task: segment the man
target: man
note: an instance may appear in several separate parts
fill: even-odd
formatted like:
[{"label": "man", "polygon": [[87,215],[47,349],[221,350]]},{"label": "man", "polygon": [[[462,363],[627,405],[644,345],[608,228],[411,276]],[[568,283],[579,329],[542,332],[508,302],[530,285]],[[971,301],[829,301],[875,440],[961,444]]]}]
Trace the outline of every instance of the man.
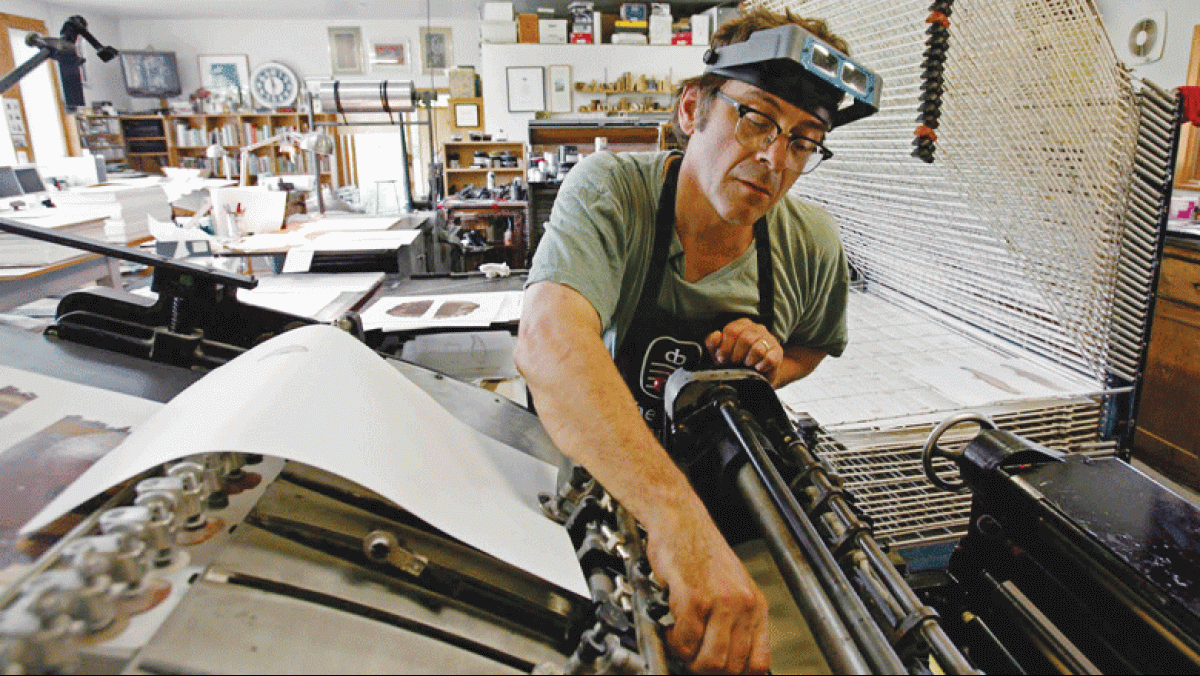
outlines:
[{"label": "man", "polygon": [[676,102],[675,127],[685,144],[685,153],[596,153],[574,167],[560,191],[530,274],[515,356],[545,427],[560,449],[591,472],[647,529],[649,562],[667,587],[675,625],[666,635],[670,649],[694,671],[763,672],[770,666],[766,602],[686,479],[658,441],[662,423],[662,387],[671,370],[711,364],[754,368],[778,387],[809,374],[827,354],[840,355],[846,344],[845,313],[848,288],[847,261],[829,216],[819,209],[786,195],[795,180],[831,154],[822,145],[826,131],[852,116],[838,109],[844,90],[812,74],[748,54],[769,41],[748,41],[755,32],[777,29],[823,42],[821,57],[846,46],[820,22],[756,11],[726,24],[715,33],[705,75],[685,82]]}]

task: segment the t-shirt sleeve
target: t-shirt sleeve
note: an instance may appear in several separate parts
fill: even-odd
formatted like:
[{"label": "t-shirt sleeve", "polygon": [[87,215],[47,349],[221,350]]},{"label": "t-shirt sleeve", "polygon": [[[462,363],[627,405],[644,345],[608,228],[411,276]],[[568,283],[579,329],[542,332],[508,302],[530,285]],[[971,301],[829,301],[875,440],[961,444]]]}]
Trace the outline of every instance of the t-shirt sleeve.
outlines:
[{"label": "t-shirt sleeve", "polygon": [[629,199],[622,199],[622,194],[629,190],[620,178],[617,163],[611,154],[597,153],[587,157],[571,170],[556,196],[548,223],[535,253],[527,284],[550,281],[566,285],[583,295],[598,312],[603,326],[609,326],[617,306],[629,248],[627,224],[630,220],[628,209]]},{"label": "t-shirt sleeve", "polygon": [[800,344],[827,352],[830,356],[837,357],[843,353],[848,341],[846,321],[849,286],[849,270],[845,252],[831,217],[819,208],[811,207],[804,210],[806,233],[804,248],[810,253],[798,262],[796,273],[804,282],[806,290],[804,303],[787,343]]}]

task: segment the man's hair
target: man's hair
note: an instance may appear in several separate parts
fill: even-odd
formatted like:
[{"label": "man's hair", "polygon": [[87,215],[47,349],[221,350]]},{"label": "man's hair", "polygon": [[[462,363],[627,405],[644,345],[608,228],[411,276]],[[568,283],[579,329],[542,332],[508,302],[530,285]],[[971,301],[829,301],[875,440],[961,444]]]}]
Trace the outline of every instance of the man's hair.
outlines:
[{"label": "man's hair", "polygon": [[[752,33],[789,24],[797,24],[831,46],[849,55],[848,45],[842,38],[832,33],[824,20],[798,17],[792,14],[791,10],[785,9],[783,15],[759,8],[755,8],[724,24],[714,32],[709,47],[713,49],[748,40]],[[679,109],[680,95],[685,87],[692,86],[698,88],[696,119],[696,130],[703,130],[708,120],[712,104],[720,87],[731,78],[711,73],[707,73],[682,80],[676,91],[672,107],[671,133],[681,147],[686,148],[690,136],[682,131],[679,121]]]}]

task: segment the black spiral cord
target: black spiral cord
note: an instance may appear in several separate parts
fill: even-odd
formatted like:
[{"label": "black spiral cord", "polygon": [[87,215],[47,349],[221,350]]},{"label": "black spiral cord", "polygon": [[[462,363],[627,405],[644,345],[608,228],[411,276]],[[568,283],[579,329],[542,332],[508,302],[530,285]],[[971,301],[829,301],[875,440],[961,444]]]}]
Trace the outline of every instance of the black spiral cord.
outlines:
[{"label": "black spiral cord", "polygon": [[927,38],[922,65],[923,71],[918,120],[920,124],[915,131],[914,148],[912,155],[927,163],[933,163],[937,138],[936,131],[941,113],[942,96],[944,92],[944,70],[949,44],[949,29],[953,0],[934,0],[930,7],[930,14],[926,21],[930,25],[926,32]]}]

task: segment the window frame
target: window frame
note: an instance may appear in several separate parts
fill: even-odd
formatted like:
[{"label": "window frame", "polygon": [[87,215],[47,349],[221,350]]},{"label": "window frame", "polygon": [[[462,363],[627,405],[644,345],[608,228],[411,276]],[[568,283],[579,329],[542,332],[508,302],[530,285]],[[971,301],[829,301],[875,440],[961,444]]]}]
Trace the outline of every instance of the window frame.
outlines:
[{"label": "window frame", "polygon": [[[9,37],[9,29],[13,28],[48,35],[45,22],[38,20],[0,12],[0,72],[5,73],[11,72],[17,65],[14,60],[12,46]],[[55,102],[60,113],[59,117],[64,150],[71,152],[71,122],[63,103],[58,70],[52,64],[49,69]],[[24,120],[28,120],[28,112],[21,94],[21,85],[18,83],[7,91],[0,94],[5,98],[18,100]],[[31,138],[28,150],[29,162],[34,164],[37,160]],[[55,63],[51,59],[47,63]],[[6,128],[3,132],[8,133]]]}]

